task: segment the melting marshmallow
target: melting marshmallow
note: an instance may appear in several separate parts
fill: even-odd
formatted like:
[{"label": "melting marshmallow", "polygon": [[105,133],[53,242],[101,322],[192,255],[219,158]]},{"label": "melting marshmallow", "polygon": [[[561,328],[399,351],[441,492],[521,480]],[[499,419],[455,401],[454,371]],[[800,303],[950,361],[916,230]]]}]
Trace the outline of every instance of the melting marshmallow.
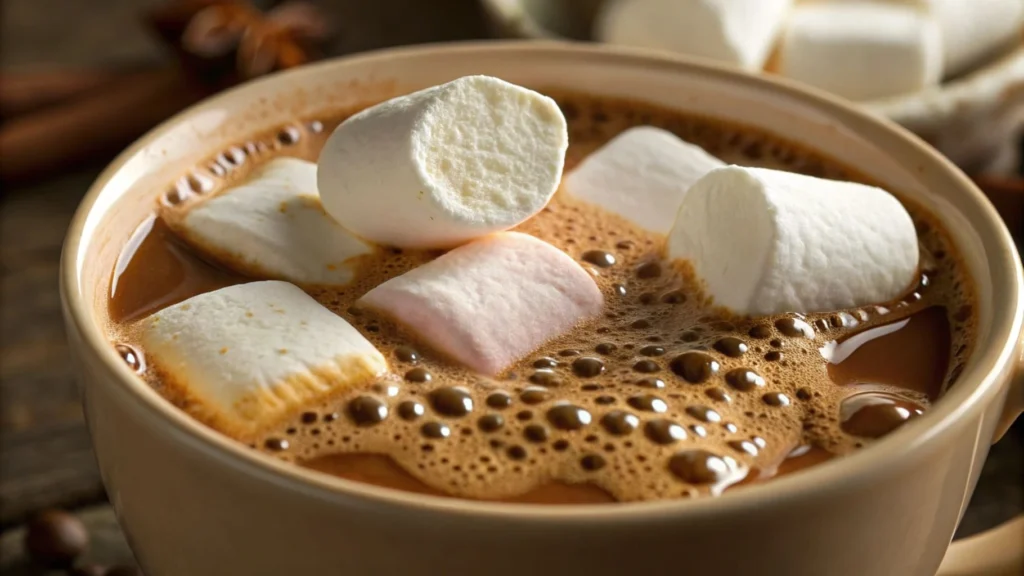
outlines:
[{"label": "melting marshmallow", "polygon": [[302,284],[345,285],[353,278],[354,259],[372,252],[372,247],[351,234],[326,215],[316,192],[316,164],[293,158],[275,158],[256,170],[245,182],[193,207],[171,208],[167,220],[172,229],[199,250],[228,267],[250,276],[282,279]]},{"label": "melting marshmallow", "polygon": [[565,177],[563,184],[565,192],[622,216],[643,228],[656,233],[667,234],[671,228],[680,203],[691,185],[708,172],[725,164],[699,147],[688,143],[664,130],[647,125],[629,129],[617,136],[596,152],[590,155],[574,170]]},{"label": "melting marshmallow", "polygon": [[482,374],[495,376],[515,361],[583,321],[599,314],[603,306],[603,296],[592,278],[569,256],[547,243],[522,233],[506,232],[492,235],[462,246],[429,263],[379,285],[361,298],[360,303],[383,312],[409,328],[420,338],[440,352]]},{"label": "melting marshmallow", "polygon": [[916,92],[939,83],[942,73],[942,44],[939,26],[933,19],[911,7],[877,2],[841,2],[797,6],[793,13],[784,36],[779,63],[779,72],[783,75],[850,99],[860,101]]},{"label": "melting marshmallow", "polygon": [[853,183],[832,181],[776,170],[731,166],[714,170],[691,187],[683,201],[668,240],[668,257],[688,261],[716,304],[746,315],[767,315],[786,312],[813,312],[830,311],[896,299],[916,280],[919,252],[915,228],[910,216],[897,199],[879,188]]},{"label": "melting marshmallow", "polygon": [[899,0],[917,5],[927,11],[939,24],[942,33],[945,75],[957,74],[966,70],[995,51],[1016,39],[1020,40],[1024,23],[1024,0]]},{"label": "melting marshmallow", "polygon": [[792,4],[793,0],[617,0],[608,3],[598,16],[596,22],[595,37],[603,42],[669,50],[730,63],[751,70],[761,69],[771,53],[773,45]]},{"label": "melting marshmallow", "polygon": [[326,309],[294,285],[278,281],[263,281],[229,287],[196,296],[156,313],[142,321],[142,342],[151,362],[163,373],[172,393],[187,401],[204,421],[234,437],[249,435],[289,413],[319,399],[332,392],[365,384],[387,370],[386,361],[379,351],[345,320]]},{"label": "melting marshmallow", "polygon": [[555,192],[561,177],[568,137],[566,121],[553,99],[492,77],[470,76],[391,100],[363,111],[342,123],[326,142],[319,160],[318,182],[324,207],[334,219],[359,236],[383,244],[413,248],[447,248],[519,224],[541,210]]}]

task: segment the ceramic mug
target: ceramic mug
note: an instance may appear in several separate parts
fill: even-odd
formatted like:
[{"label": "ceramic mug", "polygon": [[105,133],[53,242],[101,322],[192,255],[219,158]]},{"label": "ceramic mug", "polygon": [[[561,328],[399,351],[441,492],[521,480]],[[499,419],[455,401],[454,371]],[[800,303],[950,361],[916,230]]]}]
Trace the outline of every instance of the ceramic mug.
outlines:
[{"label": "ceramic mug", "polygon": [[[549,43],[483,43],[466,45],[404,48],[325,62],[253,82],[209,99],[159,126],[118,157],[93,186],[75,217],[64,248],[61,281],[67,329],[82,388],[85,410],[104,483],[139,563],[148,576],[197,576],[310,574],[501,575],[686,573],[862,576],[935,575],[972,492],[992,440],[1021,411],[1023,299],[1022,266],[1009,233],[986,198],[947,160],[894,124],[863,114],[839,100],[789,84],[685,60],[605,47]],[[489,74],[538,89],[561,89],[638,100],[754,126],[817,150],[926,205],[942,219],[963,254],[977,285],[980,324],[976,350],[955,387],[931,410],[865,450],[771,482],[708,499],[562,507],[474,502],[404,493],[322,475],[257,453],[203,426],[162,399],[123,363],[104,333],[107,293],[118,253],[134,229],[154,209],[156,196],[191,165],[252,133],[333,108],[372,102],[470,74]]]}]

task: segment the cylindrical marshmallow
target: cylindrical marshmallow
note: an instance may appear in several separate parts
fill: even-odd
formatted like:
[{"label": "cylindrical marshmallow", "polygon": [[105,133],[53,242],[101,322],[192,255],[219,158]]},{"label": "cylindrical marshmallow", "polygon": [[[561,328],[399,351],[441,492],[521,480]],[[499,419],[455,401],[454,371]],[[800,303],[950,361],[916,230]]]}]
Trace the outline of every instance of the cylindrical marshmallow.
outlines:
[{"label": "cylindrical marshmallow", "polygon": [[860,184],[827,180],[776,170],[731,166],[714,170],[691,187],[681,205],[668,242],[669,258],[689,261],[714,304],[744,315],[767,315],[788,312],[806,313],[839,310],[867,304],[888,302],[900,296],[916,279],[919,255],[916,230],[909,214],[896,198],[882,189]]},{"label": "cylindrical marshmallow", "polygon": [[342,123],[326,142],[318,161],[318,187],[324,208],[341,225],[362,238],[383,244],[411,248],[447,248],[493,232],[511,228],[540,211],[554,194],[561,177],[568,137],[566,121],[554,100],[538,93],[488,76],[469,76],[379,104],[359,113]]},{"label": "cylindrical marshmallow", "polygon": [[794,10],[785,32],[779,62],[779,74],[828,91],[852,100],[863,101],[916,92],[939,83],[942,72],[942,46],[939,27],[933,18],[909,6],[876,2],[852,2],[848,3],[802,5]]},{"label": "cylindrical marshmallow", "polygon": [[753,70],[761,69],[771,52],[776,38],[793,2],[789,0],[615,0],[607,3],[595,21],[595,38],[605,42],[634,46],[663,49],[725,62]]},{"label": "cylindrical marshmallow", "polygon": [[1024,0],[900,0],[918,5],[936,19],[942,31],[944,58],[944,74],[948,76],[962,72],[978,64],[994,51],[1016,39],[1019,43],[1024,33]]}]

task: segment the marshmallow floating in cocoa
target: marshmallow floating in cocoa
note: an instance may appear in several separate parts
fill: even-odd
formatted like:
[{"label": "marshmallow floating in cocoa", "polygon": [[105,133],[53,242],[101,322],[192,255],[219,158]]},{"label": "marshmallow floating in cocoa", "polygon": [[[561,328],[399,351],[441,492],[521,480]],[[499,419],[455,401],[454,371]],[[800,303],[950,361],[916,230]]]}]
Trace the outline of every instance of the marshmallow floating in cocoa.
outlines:
[{"label": "marshmallow floating in cocoa", "polygon": [[354,236],[325,214],[318,197],[316,185],[316,165],[305,160],[284,157],[270,160],[243,182],[195,205],[188,204],[172,207],[165,211],[165,218],[173,230],[201,252],[224,265],[249,276],[287,280],[301,284],[344,285],[351,281],[356,257],[372,253],[372,247]]},{"label": "marshmallow floating in cocoa", "polygon": [[709,171],[725,164],[699,147],[683,141],[670,132],[650,126],[642,126],[626,130],[588,157],[563,179],[564,192],[617,214],[652,232],[667,234],[671,228],[680,203],[689,187]]},{"label": "marshmallow floating in cocoa", "polygon": [[907,211],[894,196],[879,188],[853,183],[827,180],[776,170],[731,166],[714,170],[692,186],[684,198],[668,240],[668,257],[689,262],[715,304],[745,315],[766,315],[788,312],[813,312],[830,311],[893,300],[913,285],[917,272],[919,253],[915,227]]},{"label": "marshmallow floating in cocoa", "polygon": [[523,233],[505,232],[491,235],[462,246],[426,264],[379,285],[361,298],[360,304],[381,311],[409,329],[434,349],[484,375],[496,375],[515,361],[535,350],[546,342],[602,312],[603,296],[591,276],[569,256],[547,243]]},{"label": "marshmallow floating in cocoa", "polygon": [[566,121],[553,99],[496,78],[484,76],[469,76],[376,105],[359,113],[342,123],[326,142],[319,159],[318,181],[321,198],[328,213],[347,229],[367,240],[389,245],[412,248],[449,248],[489,233],[511,228],[540,211],[554,194],[561,177],[568,137]]},{"label": "marshmallow floating in cocoa", "polygon": [[939,26],[932,18],[910,6],[877,2],[839,2],[800,5],[794,10],[783,38],[778,68],[783,75],[853,100],[863,101],[917,92],[938,84],[941,78],[943,51]]},{"label": "marshmallow floating in cocoa", "polygon": [[388,369],[381,353],[353,327],[292,284],[278,281],[262,281],[237,285],[198,295],[165,309],[141,321],[142,342],[150,364],[160,371],[172,397],[181,397],[201,419],[231,436],[248,436],[285,415],[336,391],[368,384]]},{"label": "marshmallow floating in cocoa", "polygon": [[771,53],[774,43],[793,2],[789,0],[614,0],[606,3],[596,20],[595,37],[602,41],[618,44],[663,49],[704,57],[754,70],[761,69]]}]

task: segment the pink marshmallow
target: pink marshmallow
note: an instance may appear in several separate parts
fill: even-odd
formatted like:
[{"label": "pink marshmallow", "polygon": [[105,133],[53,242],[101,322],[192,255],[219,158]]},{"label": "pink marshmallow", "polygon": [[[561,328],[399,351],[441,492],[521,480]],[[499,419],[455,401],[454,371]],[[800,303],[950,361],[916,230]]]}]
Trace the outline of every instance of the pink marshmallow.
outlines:
[{"label": "pink marshmallow", "polygon": [[591,276],[570,257],[558,249],[532,236],[514,232],[503,232],[488,236],[457,248],[429,263],[379,285],[361,298],[363,304],[383,312],[409,328],[429,345],[470,368],[485,375],[495,376],[517,360],[532,352],[548,341],[601,312],[603,305],[603,296]]}]

